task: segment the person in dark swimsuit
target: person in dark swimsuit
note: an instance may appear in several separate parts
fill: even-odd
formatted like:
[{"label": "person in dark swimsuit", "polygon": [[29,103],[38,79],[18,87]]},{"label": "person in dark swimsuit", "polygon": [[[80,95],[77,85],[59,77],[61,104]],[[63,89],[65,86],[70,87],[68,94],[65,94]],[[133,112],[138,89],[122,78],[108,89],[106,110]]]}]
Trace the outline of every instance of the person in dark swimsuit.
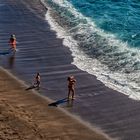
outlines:
[{"label": "person in dark swimsuit", "polygon": [[70,99],[70,95],[72,92],[72,101],[74,99],[75,93],[75,88],[76,78],[75,80],[74,76],[70,76],[67,78],[68,82],[68,101]]},{"label": "person in dark swimsuit", "polygon": [[39,91],[40,86],[40,82],[41,78],[40,77],[40,73],[37,73],[35,77],[34,87],[35,86]]}]

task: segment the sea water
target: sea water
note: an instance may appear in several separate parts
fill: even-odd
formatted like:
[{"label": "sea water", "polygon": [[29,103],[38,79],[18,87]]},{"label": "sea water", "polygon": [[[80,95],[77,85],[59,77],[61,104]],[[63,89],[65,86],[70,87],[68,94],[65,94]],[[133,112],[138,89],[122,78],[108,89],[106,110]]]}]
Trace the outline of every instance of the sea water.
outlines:
[{"label": "sea water", "polygon": [[56,31],[59,38],[63,38],[64,45],[68,46],[72,52],[73,58],[73,64],[82,70],[94,75],[107,86],[129,96],[131,98],[136,100],[140,100],[140,1],[138,0],[41,0],[44,2],[48,9],[46,16],[46,18],[50,24],[51,28]]}]

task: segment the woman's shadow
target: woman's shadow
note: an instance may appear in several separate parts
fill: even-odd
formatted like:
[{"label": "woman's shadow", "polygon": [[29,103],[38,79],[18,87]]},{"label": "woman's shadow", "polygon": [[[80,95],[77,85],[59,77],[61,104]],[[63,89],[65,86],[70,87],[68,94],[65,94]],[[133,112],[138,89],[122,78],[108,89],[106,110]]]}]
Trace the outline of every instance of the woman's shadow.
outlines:
[{"label": "woman's shadow", "polygon": [[63,99],[58,100],[47,105],[50,106],[56,107],[61,104],[67,103],[67,107],[72,107],[73,105],[73,100],[71,100],[67,98],[63,98]]},{"label": "woman's shadow", "polygon": [[36,89],[38,87],[34,85],[31,85],[31,86],[25,89],[26,90]]}]

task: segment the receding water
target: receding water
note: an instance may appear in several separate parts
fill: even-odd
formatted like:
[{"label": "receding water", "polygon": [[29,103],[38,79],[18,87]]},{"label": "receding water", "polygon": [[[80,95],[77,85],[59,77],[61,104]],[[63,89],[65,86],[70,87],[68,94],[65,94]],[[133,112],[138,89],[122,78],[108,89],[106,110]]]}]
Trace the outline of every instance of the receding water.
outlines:
[{"label": "receding water", "polygon": [[128,95],[132,98],[138,100],[140,99],[140,55],[139,51],[140,45],[140,1],[138,0],[88,0],[50,0],[44,0],[49,10],[46,15],[46,18],[49,22],[53,30],[57,31],[57,36],[64,39],[64,44],[71,49],[74,60],[73,64],[74,64],[81,69],[90,73],[91,74],[96,75],[98,79],[108,86],[121,92]]}]

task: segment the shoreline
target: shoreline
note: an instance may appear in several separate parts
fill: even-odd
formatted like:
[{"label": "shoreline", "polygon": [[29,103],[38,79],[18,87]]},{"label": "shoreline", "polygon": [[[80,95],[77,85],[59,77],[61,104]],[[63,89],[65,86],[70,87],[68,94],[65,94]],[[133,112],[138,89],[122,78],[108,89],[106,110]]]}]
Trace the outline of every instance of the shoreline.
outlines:
[{"label": "shoreline", "polygon": [[[56,110],[64,115],[63,119],[66,121],[65,117],[68,117],[69,119],[69,121],[74,121],[74,123],[71,129],[73,129],[73,126],[75,126],[74,134],[75,132],[77,136],[78,133],[80,134],[73,139],[78,140],[84,137],[82,135],[81,137],[81,132],[79,133],[80,128],[81,129],[82,129],[84,136],[86,132],[86,134],[85,138],[90,140],[92,139],[99,140],[112,140],[109,136],[104,133],[99,129],[97,128],[95,128],[91,125],[87,123],[89,122],[85,122],[77,116],[75,116],[64,109],[60,107],[59,109],[59,106]],[[25,81],[22,80],[12,74],[11,71],[9,71],[6,69],[0,66],[0,74],[3,73],[4,73],[11,79],[15,79],[13,80],[17,82],[15,83],[19,83],[19,85],[23,88],[27,88],[28,86]],[[45,96],[39,94],[37,91],[34,90],[29,92],[33,93],[33,96],[37,96],[37,98],[40,98],[43,102],[44,100],[46,105],[47,104],[52,102],[55,101]],[[47,9],[42,3],[40,0],[38,0],[44,9],[44,10],[38,13],[38,11],[40,8],[40,6],[34,9],[34,4],[32,8],[33,12],[37,13],[36,12],[40,15],[39,17],[43,18],[45,17],[47,10]],[[30,1],[27,0],[25,0],[21,2],[26,5]],[[62,135],[62,140],[64,138],[65,140],[69,139],[68,136],[67,132],[66,133],[66,137],[65,139]],[[42,135],[40,133],[39,136],[42,139],[44,139]],[[13,115],[15,116],[19,114],[16,114],[14,111]],[[13,132],[14,135],[19,133],[17,133],[17,132]],[[4,99],[0,100],[1,101],[4,101],[6,98],[3,100]],[[65,131],[72,131],[68,129]],[[5,133],[4,131],[1,131],[1,133]],[[20,104],[24,105],[26,104],[22,103]],[[20,108],[18,106],[18,104],[16,108]],[[26,3],[24,3],[24,1],[28,2]],[[23,112],[26,112],[24,109]],[[78,126],[78,129],[75,127]],[[38,3],[36,0],[34,1]],[[0,137],[2,136],[0,133]],[[8,137],[11,137],[11,133],[10,136]],[[31,8],[29,7],[28,7],[29,9]],[[8,103],[9,105],[11,104],[9,103]],[[57,115],[57,114],[58,113],[54,114]],[[62,131],[58,132],[61,133],[61,132]],[[60,139],[61,137],[61,136],[59,137]],[[16,106],[15,103],[14,105]],[[16,120],[11,120],[14,121]],[[3,128],[6,129],[8,128]],[[5,137],[4,134],[3,136]],[[45,14],[43,14],[44,12]],[[9,132],[5,132],[7,133]],[[46,138],[48,138],[47,136]],[[32,5],[32,2],[31,3]],[[14,91],[15,93],[15,90]],[[26,109],[27,111],[27,108]],[[20,135],[19,136],[20,138]]]},{"label": "shoreline", "polygon": [[[47,106],[52,101],[47,98],[40,95],[35,91],[28,91],[24,90],[29,86],[22,81],[1,67],[0,66],[0,71],[1,81],[3,82],[0,82],[1,88],[0,97],[1,95],[0,102],[0,123],[1,121],[0,130],[0,138],[4,139],[8,138],[11,140],[13,140],[17,138],[20,139],[29,139],[36,138],[44,140],[47,138],[52,139],[63,139],[67,140],[72,139],[76,140],[84,138],[84,139],[89,140],[93,139],[96,140],[109,140],[109,138],[105,135],[95,129],[94,130],[88,127],[80,121],[71,116],[70,114],[59,108],[51,107]],[[22,132],[25,128],[26,130],[27,131],[23,132]],[[13,97],[17,100],[15,101],[14,99],[13,101]],[[29,130],[30,128],[30,132],[26,132],[29,131]],[[14,123],[16,120],[16,124]],[[47,134],[45,133],[49,133],[49,135]],[[51,127],[54,126],[55,128]]]},{"label": "shoreline", "polygon": [[[79,69],[75,66],[71,64],[73,58],[72,58],[70,50],[66,47],[62,45],[62,39],[58,39],[55,32],[50,30],[50,25],[41,17],[42,13],[38,12],[39,8],[39,5],[36,5],[37,0],[25,0],[26,2],[15,0],[1,1],[8,5],[5,9],[1,9],[2,13],[1,18],[0,29],[4,29],[0,32],[1,40],[6,40],[0,43],[0,45],[5,47],[7,37],[10,32],[14,32],[16,35],[19,42],[18,47],[19,51],[17,52],[14,60],[8,57],[2,58],[2,66],[7,69],[16,76],[21,79],[28,85],[34,74],[38,71],[41,73],[43,86],[49,90],[42,89],[38,92],[43,96],[48,97],[54,100],[60,99],[66,96],[67,87],[66,84],[66,77],[71,74],[75,76],[78,82],[77,83],[76,91],[77,91],[76,99],[72,108],[66,108],[65,106],[61,106],[62,110],[65,109],[71,114],[77,116],[92,126],[98,126],[104,132],[108,135],[113,138],[119,138],[123,140],[128,139],[132,139],[139,140],[140,135],[139,132],[140,127],[139,125],[140,117],[140,113],[136,110],[140,110],[140,103],[132,100],[118,92],[108,88],[99,81],[97,80],[95,76],[89,74]],[[27,6],[28,2],[31,4],[30,7]],[[17,19],[19,20],[12,20]]]}]

